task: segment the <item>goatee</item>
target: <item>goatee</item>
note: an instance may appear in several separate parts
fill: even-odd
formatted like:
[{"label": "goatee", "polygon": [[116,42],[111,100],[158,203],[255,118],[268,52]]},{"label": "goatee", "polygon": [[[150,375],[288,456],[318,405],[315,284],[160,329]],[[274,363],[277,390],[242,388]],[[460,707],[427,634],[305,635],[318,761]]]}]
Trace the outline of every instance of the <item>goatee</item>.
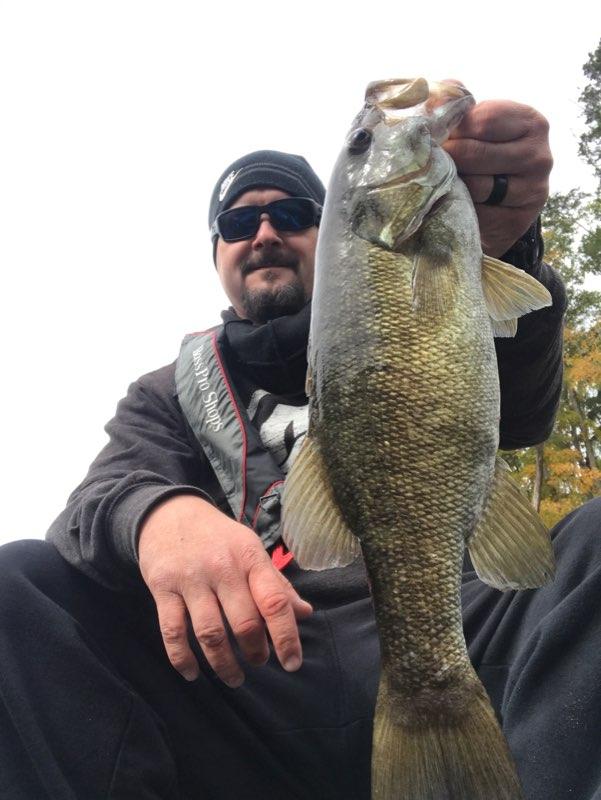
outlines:
[{"label": "goatee", "polygon": [[258,268],[266,269],[264,277],[267,284],[275,280],[278,274],[274,269],[273,273],[268,267],[280,268],[284,267],[290,269],[294,274],[293,278],[289,283],[282,285],[266,286],[262,288],[248,290],[244,288],[241,299],[242,306],[247,317],[257,324],[262,324],[274,318],[296,313],[302,309],[308,299],[298,274],[299,261],[295,255],[284,252],[278,248],[267,247],[261,252],[258,258],[250,258],[242,265],[242,274],[245,276]]},{"label": "goatee", "polygon": [[245,314],[249,319],[258,324],[263,324],[269,320],[279,317],[296,313],[301,310],[308,300],[303,287],[299,279],[295,278],[294,282],[270,288],[257,289],[248,291],[244,290],[241,299]]}]

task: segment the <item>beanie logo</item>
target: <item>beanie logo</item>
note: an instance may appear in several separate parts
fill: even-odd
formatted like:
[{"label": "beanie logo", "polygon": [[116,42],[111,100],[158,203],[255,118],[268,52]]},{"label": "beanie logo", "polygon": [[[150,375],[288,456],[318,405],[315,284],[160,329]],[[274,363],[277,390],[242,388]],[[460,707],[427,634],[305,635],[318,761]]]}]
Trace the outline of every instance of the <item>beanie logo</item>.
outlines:
[{"label": "beanie logo", "polygon": [[240,171],[240,170],[236,171],[232,171],[223,181],[220,188],[219,198],[219,202],[223,201],[226,195],[229,188],[236,177]]}]

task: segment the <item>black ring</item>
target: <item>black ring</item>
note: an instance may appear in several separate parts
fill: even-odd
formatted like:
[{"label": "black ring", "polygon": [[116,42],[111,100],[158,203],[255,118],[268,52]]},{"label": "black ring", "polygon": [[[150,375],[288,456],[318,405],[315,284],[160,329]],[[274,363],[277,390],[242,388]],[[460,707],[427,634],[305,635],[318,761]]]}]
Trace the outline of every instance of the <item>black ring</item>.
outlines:
[{"label": "black ring", "polygon": [[487,205],[497,205],[501,204],[507,194],[508,186],[508,177],[505,175],[493,175],[493,187],[488,199],[483,203]]}]

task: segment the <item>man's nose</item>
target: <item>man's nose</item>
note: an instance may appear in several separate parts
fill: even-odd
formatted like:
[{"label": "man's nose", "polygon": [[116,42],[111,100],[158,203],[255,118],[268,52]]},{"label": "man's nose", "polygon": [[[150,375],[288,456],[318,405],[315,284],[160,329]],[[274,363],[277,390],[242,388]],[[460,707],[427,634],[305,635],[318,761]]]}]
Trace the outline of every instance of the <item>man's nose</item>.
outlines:
[{"label": "man's nose", "polygon": [[268,244],[281,243],[282,241],[278,232],[272,224],[268,214],[265,213],[261,215],[260,224],[252,243],[253,249],[259,249]]}]

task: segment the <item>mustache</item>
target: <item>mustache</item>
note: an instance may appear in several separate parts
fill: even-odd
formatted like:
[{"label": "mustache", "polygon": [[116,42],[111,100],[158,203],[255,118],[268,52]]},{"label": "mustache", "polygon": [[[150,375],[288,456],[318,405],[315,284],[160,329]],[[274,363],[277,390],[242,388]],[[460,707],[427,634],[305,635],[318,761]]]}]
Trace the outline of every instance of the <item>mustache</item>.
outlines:
[{"label": "mustache", "polygon": [[260,253],[255,257],[251,256],[242,264],[241,269],[243,277],[256,269],[268,267],[287,267],[297,272],[299,264],[298,257],[290,253],[286,253],[279,249],[267,249]]}]

